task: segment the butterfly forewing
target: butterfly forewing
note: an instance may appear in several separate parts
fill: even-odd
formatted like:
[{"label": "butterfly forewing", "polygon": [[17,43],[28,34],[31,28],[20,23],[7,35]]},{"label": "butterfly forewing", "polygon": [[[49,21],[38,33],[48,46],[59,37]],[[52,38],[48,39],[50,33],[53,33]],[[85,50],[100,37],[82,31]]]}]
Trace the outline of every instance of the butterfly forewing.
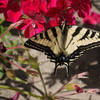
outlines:
[{"label": "butterfly forewing", "polygon": [[[100,33],[94,30],[86,28],[84,28],[76,26],[72,26],[69,30],[69,34],[68,32],[69,36],[71,32],[72,39],[70,39],[71,41],[69,45],[66,45],[66,47],[67,47],[65,51],[66,51],[69,56],[72,55],[74,55],[73,59],[70,59],[70,61],[73,61],[79,57],[86,51],[100,46]],[[78,53],[74,54],[74,52],[75,51]]]},{"label": "butterfly forewing", "polygon": [[53,53],[57,55],[59,54],[60,51],[61,53],[61,48],[60,50],[61,44],[58,42],[61,41],[61,30],[62,32],[61,27],[57,26],[58,27],[53,27],[53,28],[46,30],[48,31],[41,32],[41,33],[34,36],[28,40],[26,41],[24,45],[27,47],[32,48],[37,50],[42,51],[46,53],[48,55],[49,50],[48,52],[49,49],[51,52],[51,49]]}]

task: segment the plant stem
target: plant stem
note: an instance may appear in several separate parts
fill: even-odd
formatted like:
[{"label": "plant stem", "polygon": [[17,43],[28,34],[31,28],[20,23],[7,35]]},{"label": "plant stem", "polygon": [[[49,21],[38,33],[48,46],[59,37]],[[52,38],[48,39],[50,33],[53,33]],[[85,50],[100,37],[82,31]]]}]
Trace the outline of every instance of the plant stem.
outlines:
[{"label": "plant stem", "polygon": [[9,31],[13,28],[14,28],[19,25],[24,21],[22,20],[19,21],[10,25],[7,29],[1,36],[0,38],[2,39],[7,33]]},{"label": "plant stem", "polygon": [[47,91],[45,85],[41,72],[39,67],[38,69],[39,75],[42,82],[43,87],[45,92],[45,96],[48,97]]},{"label": "plant stem", "polygon": [[15,49],[24,48],[24,46],[22,45],[17,46],[8,48],[7,47],[8,51],[10,49]]},{"label": "plant stem", "polygon": [[5,20],[5,18],[3,18],[0,20],[0,24],[2,24]]},{"label": "plant stem", "polygon": [[56,92],[51,95],[54,96],[60,92],[62,90],[63,90],[66,85],[67,84],[71,81],[70,80],[67,82],[56,91]]},{"label": "plant stem", "polygon": [[35,94],[31,94],[33,93],[23,90],[22,90],[12,87],[4,85],[0,85],[0,88],[12,90],[25,94],[31,96],[38,98],[42,99],[41,98],[43,97]]},{"label": "plant stem", "polygon": [[26,69],[21,67],[21,66],[18,65],[9,60],[2,56],[0,58],[5,60],[11,64],[15,66],[21,70],[25,72],[26,72]]}]

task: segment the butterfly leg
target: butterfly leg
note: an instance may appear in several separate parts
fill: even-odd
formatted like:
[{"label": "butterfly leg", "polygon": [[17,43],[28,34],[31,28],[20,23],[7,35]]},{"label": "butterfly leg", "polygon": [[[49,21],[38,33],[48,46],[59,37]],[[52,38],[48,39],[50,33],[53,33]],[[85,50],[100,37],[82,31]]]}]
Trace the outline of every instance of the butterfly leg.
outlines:
[{"label": "butterfly leg", "polygon": [[69,64],[67,64],[69,63],[65,64],[67,76],[68,78],[69,72]]},{"label": "butterfly leg", "polygon": [[55,63],[54,75],[56,76],[57,68],[59,65],[60,64]]}]

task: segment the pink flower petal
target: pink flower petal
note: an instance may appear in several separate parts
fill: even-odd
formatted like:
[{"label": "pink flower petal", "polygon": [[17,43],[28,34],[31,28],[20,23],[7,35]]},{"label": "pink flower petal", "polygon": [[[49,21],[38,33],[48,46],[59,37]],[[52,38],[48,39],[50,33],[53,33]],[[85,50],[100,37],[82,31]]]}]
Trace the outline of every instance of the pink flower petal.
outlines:
[{"label": "pink flower petal", "polygon": [[40,0],[40,3],[39,8],[41,12],[45,14],[47,11],[47,0]]},{"label": "pink flower petal", "polygon": [[87,78],[86,75],[88,75],[88,72],[83,72],[79,74],[78,73],[78,78]]},{"label": "pink flower petal", "polygon": [[18,92],[16,92],[15,96],[14,96],[9,100],[18,100],[20,93]]},{"label": "pink flower petal", "polygon": [[48,22],[46,26],[47,29],[53,27],[60,25],[58,24],[61,23],[59,17],[51,17]]},{"label": "pink flower petal", "polygon": [[83,18],[90,14],[91,10],[91,1],[89,0],[77,0],[77,3],[76,0],[72,0],[72,4],[71,5],[74,10],[78,11],[79,18],[80,17],[82,17]]},{"label": "pink flower petal", "polygon": [[0,0],[0,13],[3,13],[6,8],[7,8],[8,0]]},{"label": "pink flower petal", "polygon": [[22,24],[17,27],[16,28],[16,29],[23,30],[27,28],[31,23],[32,25],[32,19],[22,19],[24,20]]},{"label": "pink flower petal", "polygon": [[68,9],[67,11],[66,9],[65,20],[68,22],[65,24],[70,25],[75,25],[76,23],[75,16],[73,14],[73,9]]},{"label": "pink flower petal", "polygon": [[25,29],[24,34],[25,38],[30,38],[36,34],[35,28],[31,25],[30,25]]},{"label": "pink flower petal", "polygon": [[90,89],[86,92],[92,93],[96,93],[100,92],[100,89],[95,89],[97,88],[93,89]]},{"label": "pink flower petal", "polygon": [[39,4],[40,4],[39,0],[21,0],[21,6],[23,10],[24,14],[25,14],[31,17],[33,15],[31,14],[38,13],[40,12],[39,8]]},{"label": "pink flower petal", "polygon": [[86,24],[90,24],[95,25],[99,23],[100,23],[100,14],[96,13],[97,12],[92,12],[91,15],[89,15],[83,19],[83,23]]},{"label": "pink flower petal", "polygon": [[56,4],[58,0],[49,0],[48,3],[48,8],[56,7],[57,5]]},{"label": "pink flower petal", "polygon": [[41,24],[38,22],[37,21],[35,29],[36,33],[36,34],[41,32],[45,30],[44,25],[45,24]]},{"label": "pink flower petal", "polygon": [[13,1],[9,3],[4,13],[6,20],[11,22],[15,22],[21,17],[21,13],[22,13],[21,9],[17,1]]}]

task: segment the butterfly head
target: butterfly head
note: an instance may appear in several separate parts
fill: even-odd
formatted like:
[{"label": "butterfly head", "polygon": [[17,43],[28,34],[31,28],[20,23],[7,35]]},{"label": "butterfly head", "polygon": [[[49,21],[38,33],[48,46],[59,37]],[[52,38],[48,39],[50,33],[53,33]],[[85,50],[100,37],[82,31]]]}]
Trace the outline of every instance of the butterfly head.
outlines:
[{"label": "butterfly head", "polygon": [[67,56],[62,53],[57,57],[56,62],[57,63],[60,65],[63,65],[69,62],[69,61],[68,57],[65,57]]},{"label": "butterfly head", "polygon": [[62,65],[66,65],[67,76],[68,76],[69,70],[69,58],[65,55],[62,53],[56,58],[55,64],[55,68],[54,73],[55,76],[57,69],[57,67]]}]

